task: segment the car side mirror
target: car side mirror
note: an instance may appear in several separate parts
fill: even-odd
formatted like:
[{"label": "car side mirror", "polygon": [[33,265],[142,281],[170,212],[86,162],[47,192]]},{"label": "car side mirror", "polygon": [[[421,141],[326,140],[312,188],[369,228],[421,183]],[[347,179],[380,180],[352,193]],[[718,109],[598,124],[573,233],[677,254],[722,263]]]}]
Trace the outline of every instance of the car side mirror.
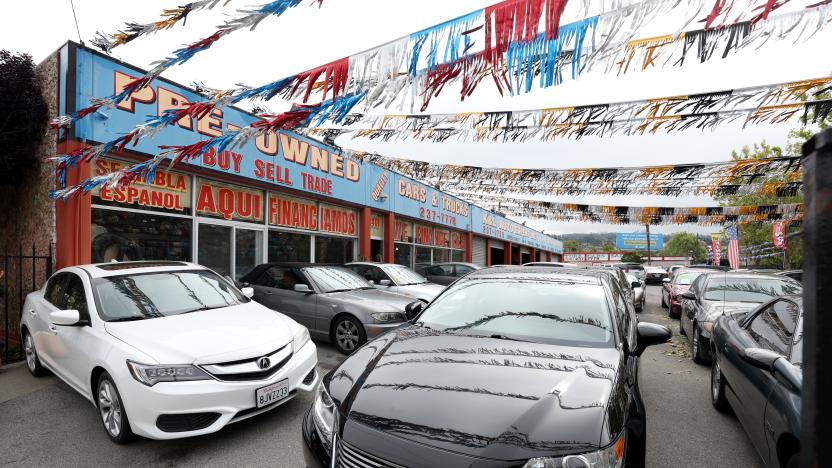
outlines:
[{"label": "car side mirror", "polygon": [[681,295],[682,298],[690,300],[696,300],[696,296],[693,292],[689,291],[687,291]]},{"label": "car side mirror", "polygon": [[391,286],[392,284],[391,280],[385,279],[378,281],[379,286],[380,285],[385,286]]},{"label": "car side mirror", "polygon": [[59,310],[51,313],[50,316],[50,320],[53,324],[63,326],[75,326],[80,325],[80,314],[78,310]]},{"label": "car side mirror", "polygon": [[775,362],[782,357],[780,354],[770,350],[759,348],[746,348],[740,352],[740,357],[746,362],[757,368],[773,372],[775,366]]},{"label": "car side mirror", "polygon": [[294,291],[297,292],[303,293],[310,294],[313,292],[309,286],[305,284],[301,283],[299,283],[294,285]]},{"label": "car side mirror", "polygon": [[248,298],[252,298],[254,295],[254,289],[251,287],[242,287],[240,290],[244,296]]},{"label": "car side mirror", "polygon": [[636,288],[641,287],[641,283],[637,281],[631,283],[631,288]]},{"label": "car side mirror", "polygon": [[672,336],[672,331],[667,327],[652,323],[642,322],[637,324],[638,344],[634,353],[636,356],[640,356],[648,346],[664,343],[670,340]]},{"label": "car side mirror", "polygon": [[669,283],[671,282],[670,278],[665,278],[661,281],[664,283]]},{"label": "car side mirror", "polygon": [[417,316],[422,310],[424,305],[422,301],[415,301],[406,305],[405,310],[405,315],[407,320],[411,320]]}]

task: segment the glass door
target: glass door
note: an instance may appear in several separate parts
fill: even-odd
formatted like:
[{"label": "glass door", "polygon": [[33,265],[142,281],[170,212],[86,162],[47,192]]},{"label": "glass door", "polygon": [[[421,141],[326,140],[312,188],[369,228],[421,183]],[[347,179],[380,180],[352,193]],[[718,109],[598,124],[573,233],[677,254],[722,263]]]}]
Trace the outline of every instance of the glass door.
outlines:
[{"label": "glass door", "polygon": [[232,227],[220,225],[200,223],[198,227],[198,253],[197,260],[200,264],[213,270],[223,276],[230,276],[232,267],[231,263],[232,255],[232,247],[231,243],[232,233]]},{"label": "glass door", "polygon": [[240,228],[235,228],[235,244],[234,279],[237,280],[256,266],[263,262],[263,231]]}]

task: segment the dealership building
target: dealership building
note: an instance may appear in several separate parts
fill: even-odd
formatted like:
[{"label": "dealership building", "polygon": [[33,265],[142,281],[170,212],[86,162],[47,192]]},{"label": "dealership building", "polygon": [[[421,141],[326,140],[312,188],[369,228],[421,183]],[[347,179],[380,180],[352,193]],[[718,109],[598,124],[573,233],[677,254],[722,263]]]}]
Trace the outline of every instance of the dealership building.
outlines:
[{"label": "dealership building", "polygon": [[[291,261],[338,263],[359,260],[393,262],[409,266],[450,261],[466,261],[482,265],[517,264],[533,260],[560,261],[563,250],[560,241],[408,177],[341,154],[335,147],[291,132],[268,133],[239,148],[217,152],[212,149],[199,158],[169,169],[164,163],[150,181],[139,181],[125,188],[100,188],[87,195],[55,203],[56,266],[115,260],[161,259],[195,261],[236,278],[262,262]],[[194,90],[159,78],[112,108],[102,108],[59,136],[55,152],[62,155],[86,145],[106,142],[126,133],[148,118],[202,99]],[[71,42],[63,46],[39,68],[53,66],[58,114],[68,114],[89,104],[91,98],[113,95],[144,71]],[[70,169],[65,182],[69,185],[146,159],[160,151],[159,146],[189,145],[253,123],[258,118],[237,108],[215,109],[201,118],[185,118],[132,146]]]}]

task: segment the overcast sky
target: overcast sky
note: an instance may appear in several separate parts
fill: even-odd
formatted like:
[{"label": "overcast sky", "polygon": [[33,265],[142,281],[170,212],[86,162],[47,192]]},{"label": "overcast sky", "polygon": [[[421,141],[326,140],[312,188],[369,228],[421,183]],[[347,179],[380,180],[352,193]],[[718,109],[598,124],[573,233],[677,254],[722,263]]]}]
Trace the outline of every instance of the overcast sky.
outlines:
[{"label": "overcast sky", "polygon": [[[168,70],[163,76],[186,85],[198,81],[219,89],[239,83],[257,85],[300,72],[492,4],[495,0],[425,0],[411,1],[367,0],[325,0],[320,8],[308,0],[279,18],[266,18],[254,32],[240,31],[225,38],[184,65]],[[751,50],[700,65],[695,60],[681,68],[664,68],[620,76],[591,72],[565,84],[515,97],[501,98],[492,85],[484,81],[471,97],[460,103],[457,88],[450,88],[432,102],[427,112],[495,111],[590,104],[681,95],[828,76],[832,71],[830,48],[832,28],[828,26],[811,40],[794,45],[791,41],[771,42],[758,51]],[[743,127],[737,123],[714,131],[606,138],[588,137],[580,140],[539,143],[457,143],[381,142],[341,137],[337,143],[351,149],[435,162],[503,167],[554,168],[632,166],[729,160],[731,150],[762,141],[784,145],[788,129],[798,124]],[[37,63],[67,40],[78,40],[69,0],[28,0],[2,3],[4,23],[0,31],[0,48],[31,54]],[[186,25],[136,40],[113,51],[115,57],[144,68],[182,45],[209,35],[232,8],[261,4],[267,0],[232,0],[228,7],[192,14]],[[81,39],[89,42],[96,31],[114,32],[126,21],[147,22],[156,20],[161,10],[187,2],[183,0],[145,0],[139,1],[75,0]],[[552,197],[553,201],[640,206],[691,206],[715,204],[710,199],[699,197],[678,198],[649,196],[593,197]],[[632,232],[639,226],[613,226],[585,223],[558,223],[534,220],[527,225],[553,233],[613,231]],[[640,38],[673,33],[681,24],[676,14],[651,23],[634,37]],[[655,232],[695,231],[706,233],[716,228],[654,227]],[[570,3],[562,22],[577,20],[577,0]],[[782,12],[798,9],[816,1],[792,0]],[[285,110],[290,103],[271,101],[266,106],[275,111]],[[399,113],[397,108],[386,113]]]}]

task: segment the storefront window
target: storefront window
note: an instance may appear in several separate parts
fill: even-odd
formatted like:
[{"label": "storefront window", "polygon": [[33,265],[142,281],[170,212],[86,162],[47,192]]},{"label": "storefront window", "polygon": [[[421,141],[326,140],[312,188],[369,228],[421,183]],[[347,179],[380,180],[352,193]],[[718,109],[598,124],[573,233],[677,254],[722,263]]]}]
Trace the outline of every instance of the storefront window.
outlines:
[{"label": "storefront window", "polygon": [[411,269],[412,265],[412,254],[413,246],[409,244],[395,243],[394,248],[394,263],[405,266]]},{"label": "storefront window", "polygon": [[211,269],[223,276],[230,276],[231,272],[231,227],[208,224],[200,224],[198,231],[198,262],[202,265]]},{"label": "storefront window", "polygon": [[308,262],[311,258],[311,243],[310,236],[305,234],[275,231],[270,230],[268,240],[268,258],[270,262],[278,262],[293,261]]},{"label": "storefront window", "polygon": [[371,241],[371,257],[372,261],[379,262],[384,262],[383,245],[383,240],[373,239]]},{"label": "storefront window", "polygon": [[238,228],[235,231],[235,279],[238,279],[248,272],[263,261],[262,237],[263,233],[262,231]]},{"label": "storefront window", "polygon": [[450,249],[444,249],[434,248],[433,251],[433,263],[441,263],[450,261]]},{"label": "storefront window", "polygon": [[151,213],[136,213],[92,208],[91,255],[93,262],[108,262],[112,260],[124,261],[137,260],[168,260],[191,261],[191,241],[192,221],[188,219],[159,215]]},{"label": "storefront window", "polygon": [[430,247],[426,247],[416,246],[416,257],[415,261],[416,265],[428,265],[432,264],[431,249]]},{"label": "storefront window", "polygon": [[354,240],[349,238],[331,237],[327,237],[318,235],[315,239],[315,263],[334,263],[339,264],[351,262],[354,258]]},{"label": "storefront window", "polygon": [[456,262],[460,262],[464,261],[464,251],[458,250],[453,250],[451,254],[452,260],[452,261]]}]

